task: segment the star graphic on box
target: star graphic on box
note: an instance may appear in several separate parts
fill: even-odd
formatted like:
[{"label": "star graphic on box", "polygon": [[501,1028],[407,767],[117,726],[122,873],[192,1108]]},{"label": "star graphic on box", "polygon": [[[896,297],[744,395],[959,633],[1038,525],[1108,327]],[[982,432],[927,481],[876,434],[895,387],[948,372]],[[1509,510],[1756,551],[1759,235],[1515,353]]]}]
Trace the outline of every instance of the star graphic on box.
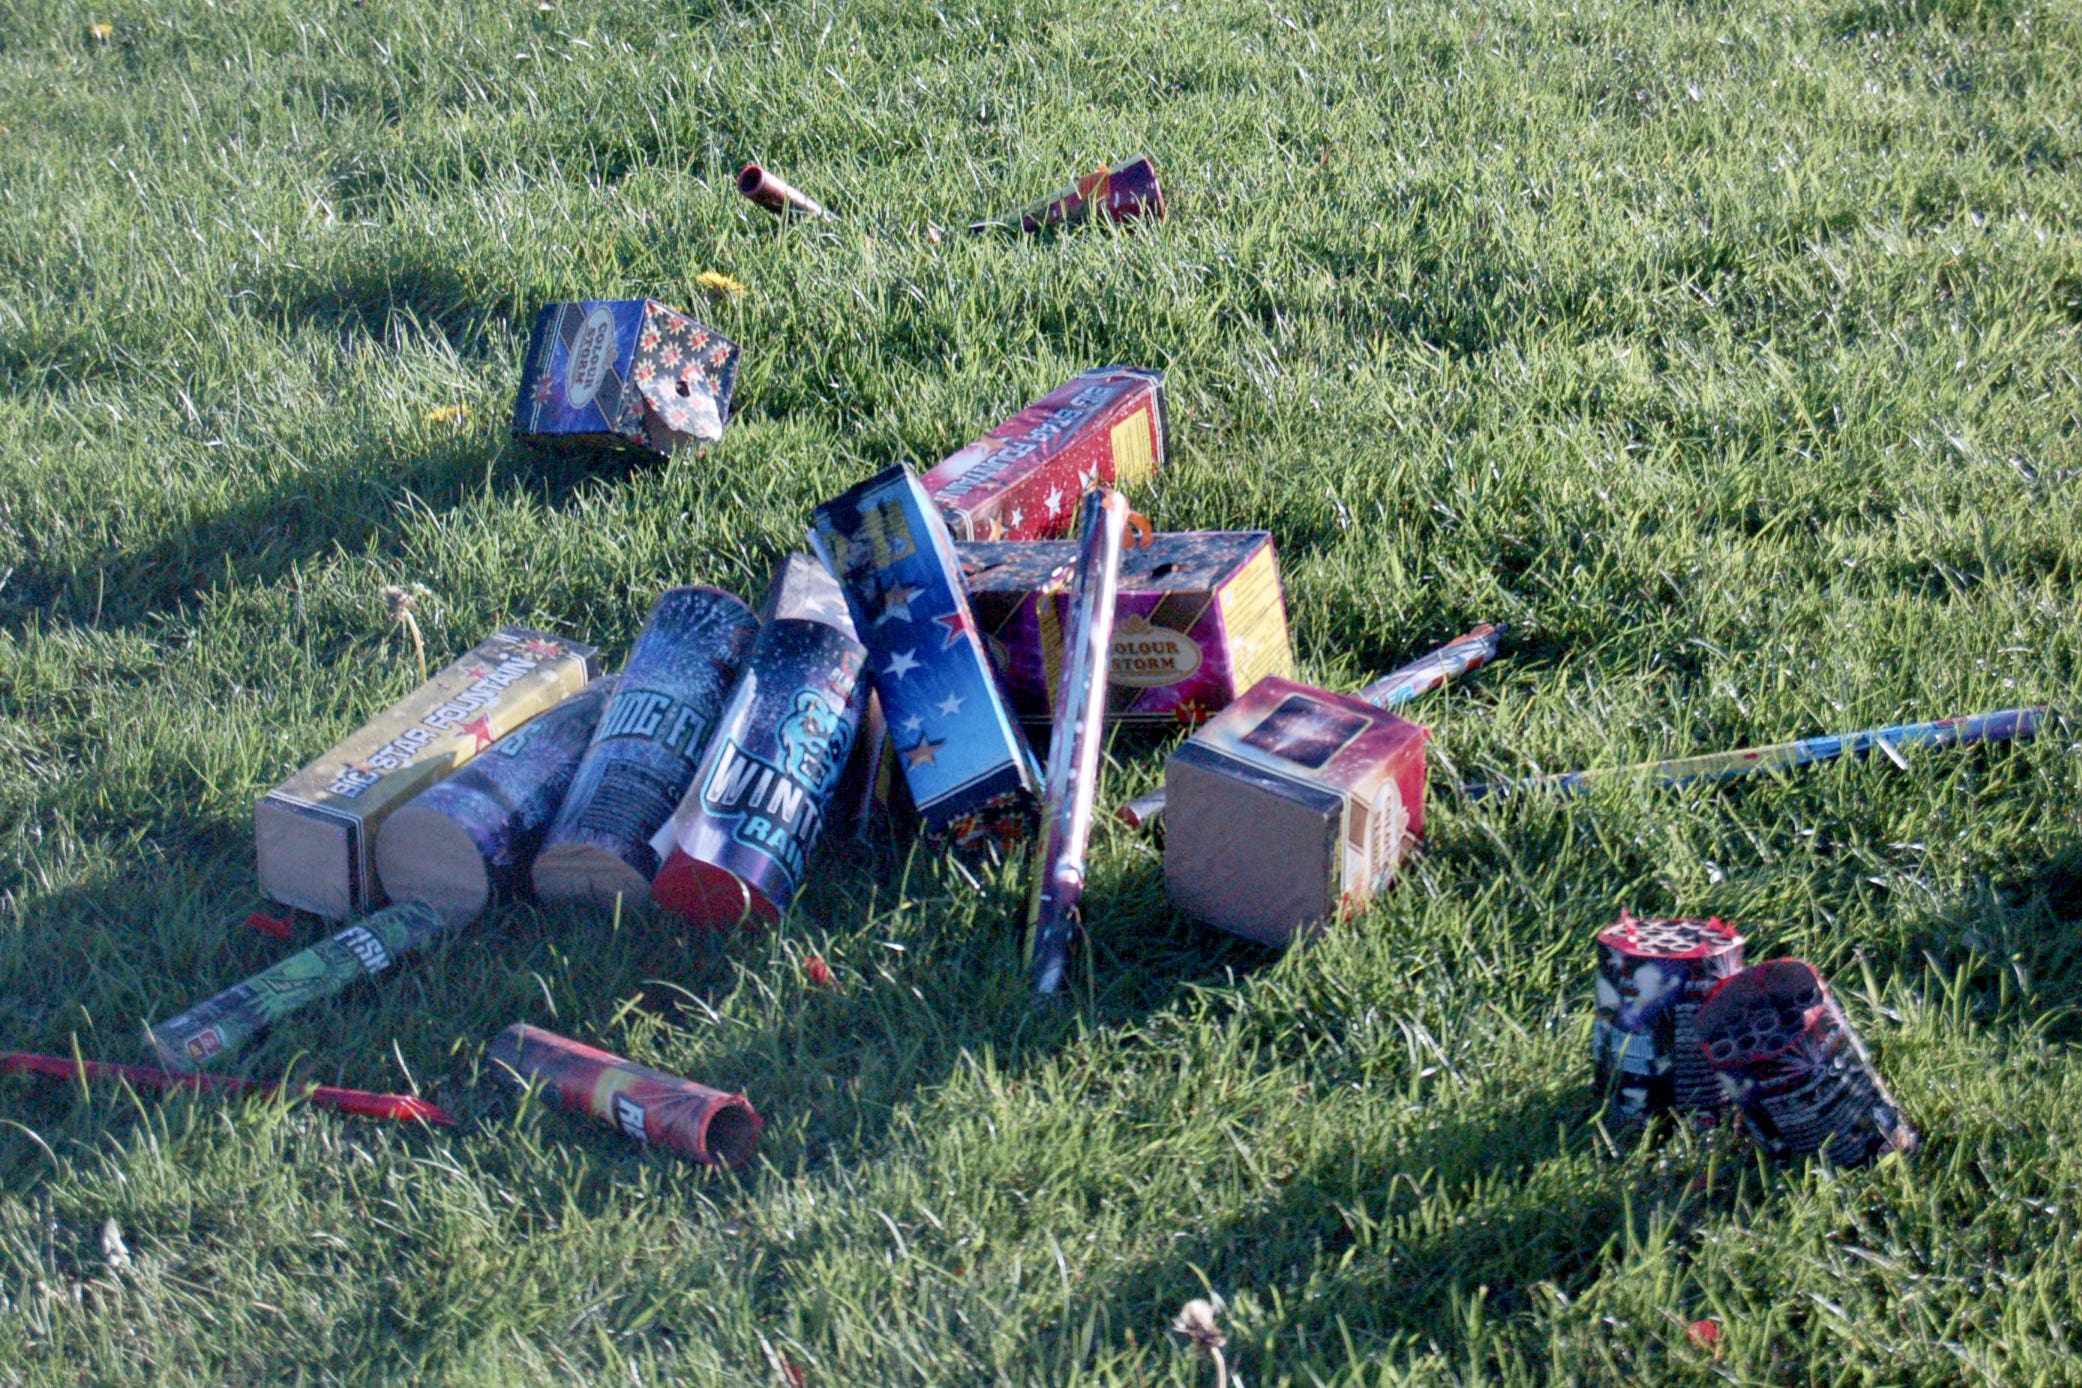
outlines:
[{"label": "star graphic on box", "polygon": [[472,665],[462,672],[465,678],[473,680],[489,679],[492,673],[481,665]]},{"label": "star graphic on box", "polygon": [[901,726],[902,730],[907,734],[916,735],[921,732],[923,725],[923,719],[919,716],[914,714],[905,719]]},{"label": "star graphic on box", "polygon": [[909,671],[920,667],[922,663],[914,658],[913,651],[893,652],[884,673],[900,681]]},{"label": "star graphic on box", "polygon": [[951,694],[935,706],[943,714],[951,717],[958,715],[966,700],[958,694]]},{"label": "star graphic on box", "polygon": [[1053,487],[1044,499],[1045,504],[1048,515],[1052,517],[1062,510],[1064,497],[1060,487]]},{"label": "star graphic on box", "polygon": [[907,622],[913,619],[910,607],[911,601],[920,595],[923,589],[900,584],[886,591],[882,609],[872,625],[878,626],[887,620],[898,619]]},{"label": "star graphic on box", "polygon": [[961,640],[962,636],[973,629],[968,612],[958,609],[954,612],[944,615],[934,620],[948,628],[948,635],[943,645],[943,649],[955,646]]},{"label": "star graphic on box", "polygon": [[497,737],[492,729],[488,713],[461,725],[458,730],[459,734],[470,736],[474,739],[473,751],[480,751],[493,744]]},{"label": "star graphic on box", "polygon": [[910,748],[902,749],[907,765],[912,766],[923,766],[936,765],[936,755],[938,750],[945,745],[944,741],[934,742],[922,739]]},{"label": "star graphic on box", "polygon": [[560,657],[566,653],[566,649],[561,643],[543,638],[532,638],[522,643],[522,649],[531,655],[545,659]]}]

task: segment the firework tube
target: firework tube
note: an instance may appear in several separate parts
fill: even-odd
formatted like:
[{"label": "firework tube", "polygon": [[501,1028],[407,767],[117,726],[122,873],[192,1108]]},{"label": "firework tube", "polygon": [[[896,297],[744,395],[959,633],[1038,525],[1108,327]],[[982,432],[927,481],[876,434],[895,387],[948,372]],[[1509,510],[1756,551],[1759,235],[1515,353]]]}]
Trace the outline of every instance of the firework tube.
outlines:
[{"label": "firework tube", "polygon": [[470,918],[447,914],[427,902],[407,901],[373,914],[180,1014],[148,1029],[148,1038],[164,1062],[187,1071],[237,1051],[289,1013],[342,992],[358,978],[385,973],[397,959],[468,923]]},{"label": "firework tube", "polygon": [[743,601],[716,588],[692,586],[669,589],[659,597],[621,672],[618,687],[603,714],[531,871],[533,887],[544,900],[585,900],[610,908],[619,896],[632,907],[649,900],[650,884],[660,865],[650,840],[672,815],[691,782],[759,622]]},{"label": "firework tube", "polygon": [[971,232],[1011,229],[1030,234],[1058,227],[1074,227],[1088,220],[1095,209],[1109,219],[1125,223],[1144,216],[1159,221],[1165,214],[1164,197],[1154,167],[1148,155],[1137,155],[1112,168],[1104,164],[1066,188],[1041,199],[1008,220],[987,220],[970,223]]},{"label": "firework tube", "polygon": [[617,680],[610,678],[596,682],[498,740],[451,777],[427,789],[386,818],[377,838],[376,857],[379,881],[392,899],[431,901],[450,914],[473,917],[483,910],[494,892],[507,894],[524,885],[533,855],[567,792]]},{"label": "firework tube", "polygon": [[30,1073],[66,1079],[126,1082],[137,1088],[274,1096],[286,1089],[316,1105],[356,1115],[395,1121],[423,1121],[446,1126],[457,1126],[454,1117],[432,1103],[413,1096],[327,1086],[289,1086],[231,1077],[171,1072],[155,1068],[21,1052],[0,1053],[0,1073]]},{"label": "firework tube", "polygon": [[791,213],[815,217],[831,217],[827,209],[785,181],[773,175],[754,162],[743,167],[737,178],[738,191],[756,204],[776,215],[785,216]]},{"label": "firework tube", "polygon": [[1045,785],[1045,831],[1038,858],[1031,919],[1031,970],[1035,994],[1046,997],[1060,989],[1068,965],[1070,945],[1080,924],[1087,849],[1096,792],[1120,562],[1130,508],[1121,492],[1103,488],[1087,495],[1081,507],[1079,549],[1074,571],[1071,609],[1064,636],[1065,662],[1057,695]]},{"label": "firework tube", "polygon": [[798,553],[785,559],[765,604],[768,614],[684,800],[651,842],[663,864],[651,887],[655,903],[700,927],[777,922],[801,885],[808,856],[819,839],[834,789],[845,771],[864,703],[862,673],[866,649],[857,639],[840,585],[816,559]]},{"label": "firework tube", "polygon": [[1818,1155],[1838,1166],[1859,1166],[1888,1151],[1914,1152],[1920,1141],[1873,1066],[1865,1047],[1818,973],[1803,960],[1779,959],[1743,970],[1717,984],[1695,1019],[1704,1053],[1755,1140],[1776,1158]]},{"label": "firework tube", "polygon": [[1596,1083],[1619,1123],[1632,1125],[1664,1111],[1711,1113],[1725,1107],[1726,1097],[1697,1040],[1696,1014],[1714,986],[1743,967],[1744,937],[1720,920],[1638,919],[1627,912],[1596,937],[1599,950],[1594,1037]]},{"label": "firework tube", "polygon": [[[1484,623],[1367,685],[1354,696],[1380,709],[1393,709],[1495,660],[1501,639],[1508,631],[1507,625]],[[1160,787],[1119,807],[1115,817],[1132,828],[1149,828],[1160,821],[1166,806],[1166,790]]]},{"label": "firework tube", "polygon": [[1564,794],[1584,793],[1596,782],[1645,775],[1661,788],[1678,788],[1695,783],[1733,780],[1759,772],[1789,770],[1847,755],[1861,755],[1876,748],[1891,752],[1914,747],[1945,747],[2030,739],[2052,711],[2048,704],[1965,717],[1820,736],[1756,748],[1715,753],[1618,768],[1601,768],[1526,779],[1468,783],[1461,788],[1468,798],[1543,791]]},{"label": "firework tube", "polygon": [[487,1055],[512,1082],[539,1086],[543,1101],[566,1112],[588,1114],[645,1144],[666,1148],[701,1164],[736,1167],[752,1156],[763,1121],[746,1099],[636,1064],[604,1051],[526,1024],[514,1024],[492,1039]]}]

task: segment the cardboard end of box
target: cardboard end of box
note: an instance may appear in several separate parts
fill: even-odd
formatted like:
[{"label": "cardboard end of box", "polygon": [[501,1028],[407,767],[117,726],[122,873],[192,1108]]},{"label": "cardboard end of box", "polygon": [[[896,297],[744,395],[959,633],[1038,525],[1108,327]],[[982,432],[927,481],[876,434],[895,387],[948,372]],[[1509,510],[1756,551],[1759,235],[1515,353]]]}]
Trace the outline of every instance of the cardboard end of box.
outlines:
[{"label": "cardboard end of box", "polygon": [[272,792],[255,803],[256,870],[261,891],[274,901],[336,921],[359,913],[367,906],[360,889],[366,877],[360,824],[355,820],[294,802]]}]

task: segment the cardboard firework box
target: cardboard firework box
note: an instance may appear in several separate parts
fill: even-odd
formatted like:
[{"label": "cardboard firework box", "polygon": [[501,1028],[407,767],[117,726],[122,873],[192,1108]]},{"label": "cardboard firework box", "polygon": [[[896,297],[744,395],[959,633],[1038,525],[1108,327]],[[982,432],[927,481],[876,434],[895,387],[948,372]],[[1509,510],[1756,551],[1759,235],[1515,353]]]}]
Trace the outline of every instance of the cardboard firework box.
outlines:
[{"label": "cardboard firework box", "polygon": [[719,333],[660,303],[648,299],[562,302],[545,306],[536,319],[516,403],[513,427],[515,438],[553,446],[601,445],[641,447],[668,454],[681,447],[722,437],[738,372],[740,348]]},{"label": "cardboard firework box", "polygon": [[912,470],[899,464],[816,508],[810,543],[843,585],[859,637],[868,649],[868,669],[911,795],[928,834],[962,847],[991,839],[1014,841],[1030,830],[1040,781],[1027,741],[1004,703],[964,591],[946,524]]},{"label": "cardboard firework box", "polygon": [[1031,540],[1065,536],[1074,524],[1080,497],[1098,484],[1128,490],[1147,482],[1165,463],[1168,439],[1162,371],[1131,366],[1107,366],[1082,373],[936,465],[921,479],[958,540]]},{"label": "cardboard firework box", "polygon": [[1361,906],[1394,877],[1407,846],[1423,832],[1426,729],[1356,699],[1275,677],[1260,681],[1180,747],[1167,762],[1166,889],[1179,908],[1210,924],[1274,946],[1314,935],[1331,916]]},{"label": "cardboard firework box", "polygon": [[[1107,679],[1107,722],[1148,726],[1198,726],[1264,677],[1291,675],[1291,643],[1272,538],[1267,531],[1160,533],[1147,547],[1126,549],[1122,556]],[[1051,720],[1063,661],[1063,632],[1072,596],[1067,589],[1076,545],[1067,542],[977,543],[957,545],[971,602],[1002,685],[1018,718],[1043,725]]]},{"label": "cardboard firework box", "polygon": [[382,893],[371,863],[376,834],[385,815],[492,745],[502,735],[586,687],[595,673],[596,649],[520,627],[505,627],[263,797],[255,805],[255,838],[259,882],[268,897],[334,920],[358,914],[377,904]]}]

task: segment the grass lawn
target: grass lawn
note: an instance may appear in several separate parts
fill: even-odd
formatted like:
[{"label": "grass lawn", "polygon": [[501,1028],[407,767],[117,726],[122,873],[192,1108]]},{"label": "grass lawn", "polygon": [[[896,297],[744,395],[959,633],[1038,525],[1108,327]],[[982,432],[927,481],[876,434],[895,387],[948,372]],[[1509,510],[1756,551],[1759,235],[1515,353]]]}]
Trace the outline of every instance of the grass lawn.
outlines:
[{"label": "grass lawn", "polygon": [[[702,580],[754,596],[819,499],[896,460],[930,463],[1083,366],[1128,360],[1168,371],[1176,463],[1138,503],[1163,527],[1269,527],[1277,536],[1303,677],[1345,687],[1485,618],[1514,624],[1508,660],[1411,710],[1435,732],[1429,848],[1399,887],[1314,947],[1277,958],[1179,918],[1148,840],[1101,828],[1078,1001],[1035,1013],[1019,967],[1022,872],[968,882],[923,852],[833,862],[786,925],[759,938],[687,938],[655,922],[509,906],[430,956],[278,1029],[238,1072],[424,1092],[463,1120],[436,1133],[277,1105],[0,1079],[0,1383],[360,1381],[896,1384],[1212,1382],[1164,1333],[1182,1301],[1215,1289],[1247,1383],[2019,1383],[2073,1381],[2082,1288],[2082,850],[2074,728],[2016,747],[1850,763],[1720,791],[1611,786],[1582,801],[1463,801],[1450,785],[2068,698],[2082,652],[2082,13],[2071,0],[1470,0],[674,0],[0,0],[0,1045],[141,1061],[140,1027],[256,970],[285,948],[252,931],[251,800],[418,679],[379,590],[417,583],[430,660],[446,660],[509,619],[594,639],[618,662],[661,586]],[[1800,953],[1829,973],[1928,1147],[1859,1173],[1766,1166],[1736,1137],[1612,1145],[1590,1094],[1591,934],[1624,906],[1741,921],[1754,959]],[[693,310],[747,348],[731,431],[708,456],[590,467],[517,453],[505,428],[530,315],[550,298],[648,294]],[[755,1166],[714,1175],[509,1096],[486,1073],[485,1041],[527,1019],[750,1096],[770,1121]],[[1141,148],[1165,176],[1171,219],[1132,233],[974,239],[959,229]],[[834,224],[784,226],[737,197],[729,175],[755,157],[844,215]],[[1108,800],[1157,784],[1163,744],[1114,742]],[[695,278],[713,269],[749,287],[742,301],[704,303]]]}]

